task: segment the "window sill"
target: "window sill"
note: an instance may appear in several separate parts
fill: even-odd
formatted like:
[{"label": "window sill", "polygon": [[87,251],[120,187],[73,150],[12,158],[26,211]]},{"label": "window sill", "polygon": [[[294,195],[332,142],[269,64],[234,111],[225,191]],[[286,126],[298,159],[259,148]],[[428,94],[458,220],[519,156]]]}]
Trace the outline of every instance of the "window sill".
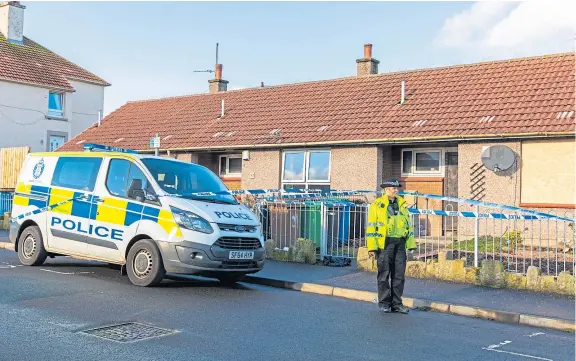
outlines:
[{"label": "window sill", "polygon": [[400,181],[410,181],[417,182],[421,181],[422,182],[426,181],[431,182],[436,182],[443,181],[444,177],[440,175],[402,175],[400,179]]},{"label": "window sill", "polygon": [[574,204],[562,204],[542,203],[520,203],[519,207],[526,208],[547,208],[568,209],[575,209],[576,207]]},{"label": "window sill", "polygon": [[224,181],[241,181],[242,179],[242,177],[240,176],[220,176],[220,179]]},{"label": "window sill", "polygon": [[62,117],[49,115],[45,115],[45,118],[51,120],[66,121],[67,123],[68,119],[64,117]]}]

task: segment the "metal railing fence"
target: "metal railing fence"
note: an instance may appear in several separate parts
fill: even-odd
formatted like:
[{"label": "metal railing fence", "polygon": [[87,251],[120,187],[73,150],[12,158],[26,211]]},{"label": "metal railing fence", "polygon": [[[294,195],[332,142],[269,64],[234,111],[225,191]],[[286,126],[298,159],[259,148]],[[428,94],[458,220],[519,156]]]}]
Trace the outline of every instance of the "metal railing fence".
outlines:
[{"label": "metal railing fence", "polygon": [[[506,271],[525,274],[529,266],[541,268],[542,274],[556,276],[564,270],[574,274],[576,255],[576,241],[574,229],[574,212],[553,213],[538,213],[525,209],[494,205],[460,199],[445,200],[419,195],[417,197],[405,196],[408,202],[417,245],[413,255],[416,260],[437,259],[439,252],[449,252],[449,258],[465,260],[465,266],[480,266],[484,259],[493,259],[502,262]],[[331,257],[341,257],[356,258],[358,249],[366,246],[366,230],[369,206],[374,197],[364,194],[345,195],[309,194],[297,199],[296,196],[252,197],[248,203],[244,197],[243,202],[251,207],[254,213],[258,215],[266,240],[273,240],[275,248],[285,250],[295,246],[298,239],[309,239],[315,244],[318,258]]]},{"label": "metal railing fence", "polygon": [[0,216],[2,216],[6,213],[11,213],[12,209],[12,205],[14,193],[13,191],[4,191],[0,190]]}]

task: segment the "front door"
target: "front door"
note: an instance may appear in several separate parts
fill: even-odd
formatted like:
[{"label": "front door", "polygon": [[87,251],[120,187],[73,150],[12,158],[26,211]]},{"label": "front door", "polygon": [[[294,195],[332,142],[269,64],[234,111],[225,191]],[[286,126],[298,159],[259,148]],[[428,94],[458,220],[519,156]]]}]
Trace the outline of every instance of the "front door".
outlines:
[{"label": "front door", "polygon": [[[62,202],[66,202],[48,211],[47,216],[48,223],[47,242],[50,249],[56,251],[60,250],[63,254],[70,254],[85,255],[87,251],[86,246],[86,241],[89,231],[91,207],[89,200],[92,196],[102,159],[97,157],[59,157],[54,173],[51,184],[49,204],[53,205]],[[86,199],[77,199],[84,195]]]},{"label": "front door", "polygon": [[[446,171],[444,187],[444,195],[451,197],[458,197],[458,152],[445,152],[445,165]],[[456,234],[458,227],[458,217],[454,217],[445,217],[444,228],[444,235]],[[450,202],[444,201],[444,210],[449,211],[458,211],[458,202]]]},{"label": "front door", "polygon": [[49,135],[49,140],[48,151],[53,152],[51,151],[56,151],[58,148],[64,144],[66,140],[66,136],[53,135]]}]

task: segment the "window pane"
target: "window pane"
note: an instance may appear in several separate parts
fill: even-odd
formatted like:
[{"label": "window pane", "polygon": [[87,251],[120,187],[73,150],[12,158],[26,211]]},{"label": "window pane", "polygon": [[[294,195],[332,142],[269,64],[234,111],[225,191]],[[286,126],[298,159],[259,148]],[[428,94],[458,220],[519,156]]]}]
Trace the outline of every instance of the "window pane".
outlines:
[{"label": "window pane", "polygon": [[63,103],[62,105],[63,98],[63,94],[49,93],[48,109],[48,115],[57,116],[62,116],[63,114]]},{"label": "window pane", "polygon": [[227,158],[225,157],[221,157],[220,160],[220,175],[225,175],[226,173],[227,165],[226,167],[226,162]]},{"label": "window pane", "polygon": [[56,110],[62,110],[62,98],[61,94],[51,93],[49,95],[49,109]]},{"label": "window pane", "polygon": [[416,152],[416,171],[438,171],[440,166],[440,152]]},{"label": "window pane", "polygon": [[404,151],[403,154],[403,160],[402,169],[402,173],[411,173],[412,169],[412,151]]},{"label": "window pane", "polygon": [[289,181],[292,180],[300,180],[300,181],[304,180],[304,153],[285,153],[285,159],[283,180]]},{"label": "window pane", "polygon": [[56,166],[52,181],[52,186],[57,186],[81,190],[88,191],[92,191],[95,183],[102,160],[102,158],[74,157],[60,157]]},{"label": "window pane", "polygon": [[[150,193],[154,193],[153,188],[149,183],[147,178],[143,172],[141,171],[139,167],[132,163],[130,163],[130,167],[129,172],[127,186],[129,188],[133,179],[140,179],[142,184],[142,188],[146,190]],[[175,184],[176,180],[173,174],[164,174],[164,184],[172,183],[172,187],[175,188]]]},{"label": "window pane", "polygon": [[304,184],[284,184],[283,189],[286,190],[296,189],[295,190],[305,189],[306,185]]},{"label": "window pane", "polygon": [[240,158],[229,158],[229,173],[236,173],[238,174],[242,172],[242,159]]},{"label": "window pane", "polygon": [[112,159],[110,163],[106,183],[106,185],[110,193],[116,196],[123,197],[127,197],[128,181],[127,182],[130,163],[125,160]]},{"label": "window pane", "polygon": [[325,181],[329,180],[329,172],[330,156],[330,152],[310,152],[309,166],[308,173],[308,180],[314,181],[317,180],[321,180]]},{"label": "window pane", "polygon": [[313,192],[314,191],[329,191],[330,189],[330,185],[324,184],[308,184],[308,190]]}]

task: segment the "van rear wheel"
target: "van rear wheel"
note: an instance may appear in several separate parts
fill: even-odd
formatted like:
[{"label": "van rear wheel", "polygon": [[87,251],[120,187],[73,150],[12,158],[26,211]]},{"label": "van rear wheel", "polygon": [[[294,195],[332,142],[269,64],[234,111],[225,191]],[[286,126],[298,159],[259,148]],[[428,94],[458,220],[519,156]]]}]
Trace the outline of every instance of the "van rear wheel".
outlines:
[{"label": "van rear wheel", "polygon": [[29,226],[22,232],[18,240],[18,258],[23,265],[32,266],[37,266],[43,264],[46,259],[48,254],[44,247],[42,235],[39,226]]},{"label": "van rear wheel", "polygon": [[127,274],[130,280],[135,285],[145,287],[158,285],[164,277],[166,272],[163,263],[161,255],[155,243],[150,239],[144,239],[135,243],[130,249],[128,253],[126,268]]}]

